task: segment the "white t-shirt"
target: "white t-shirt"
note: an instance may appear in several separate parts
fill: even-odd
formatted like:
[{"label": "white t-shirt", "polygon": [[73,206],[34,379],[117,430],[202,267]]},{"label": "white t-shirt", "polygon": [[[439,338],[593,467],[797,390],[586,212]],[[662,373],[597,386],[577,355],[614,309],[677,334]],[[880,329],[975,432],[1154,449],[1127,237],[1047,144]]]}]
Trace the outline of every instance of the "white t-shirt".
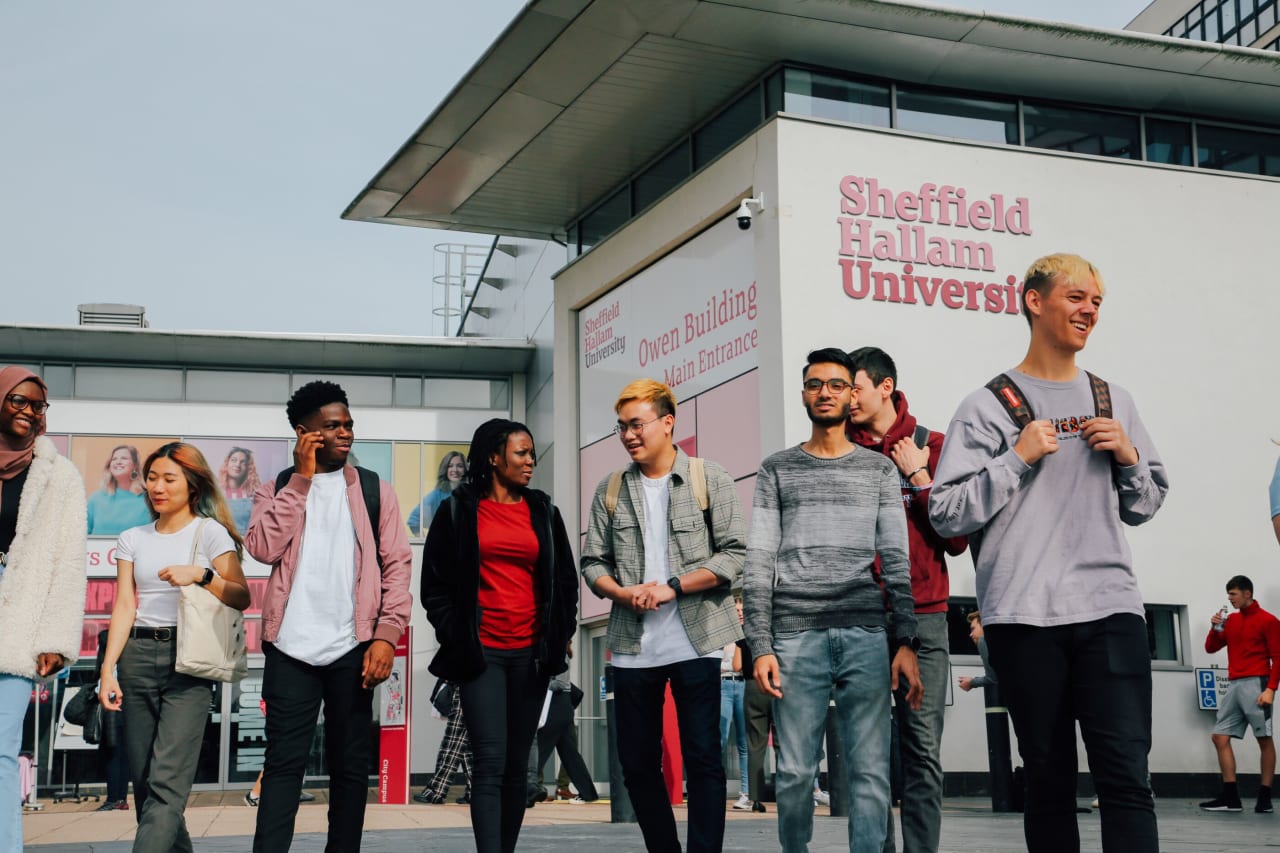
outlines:
[{"label": "white t-shirt", "polygon": [[[180,589],[159,578],[159,572],[169,566],[193,564],[212,569],[212,560],[226,553],[235,551],[235,544],[227,530],[217,520],[196,518],[178,532],[162,533],[156,530],[156,522],[131,528],[121,533],[116,546],[116,559],[132,562],[134,583],[139,597],[134,625],[140,627],[171,627],[176,625]],[[196,560],[191,561],[191,548],[197,529],[201,529],[201,540]]]},{"label": "white t-shirt", "polygon": [[[645,668],[662,666],[699,657],[689,638],[679,614],[677,600],[662,604],[656,611],[644,611],[640,654],[635,655],[613,654],[612,665],[622,668]],[[645,582],[667,583],[670,578],[668,556],[668,518],[670,474],[654,479],[642,476],[644,500],[644,522]],[[720,657],[720,650],[714,650],[707,657]]]},{"label": "white t-shirt", "polygon": [[293,658],[315,666],[325,666],[339,659],[358,645],[355,633],[355,612],[356,542],[354,524],[348,500],[344,470],[314,475],[307,499],[305,527],[298,562],[275,645],[281,651]]}]

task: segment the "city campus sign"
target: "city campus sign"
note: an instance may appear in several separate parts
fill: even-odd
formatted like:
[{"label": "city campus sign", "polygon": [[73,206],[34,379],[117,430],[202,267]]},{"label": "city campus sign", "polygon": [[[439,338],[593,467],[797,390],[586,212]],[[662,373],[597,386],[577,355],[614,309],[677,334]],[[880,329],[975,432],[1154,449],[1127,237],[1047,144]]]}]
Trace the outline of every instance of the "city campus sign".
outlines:
[{"label": "city campus sign", "polygon": [[[951,309],[1016,315],[1020,312],[1021,276],[1008,273],[1003,282],[986,280],[996,271],[995,251],[990,243],[969,239],[978,231],[1029,237],[1032,233],[1029,200],[1022,196],[1010,202],[999,192],[971,202],[967,188],[925,182],[917,192],[893,190],[880,184],[878,178],[848,175],[840,180],[839,257],[843,289],[848,298],[933,307],[936,303]],[[902,267],[891,271],[884,262],[898,262]]]}]

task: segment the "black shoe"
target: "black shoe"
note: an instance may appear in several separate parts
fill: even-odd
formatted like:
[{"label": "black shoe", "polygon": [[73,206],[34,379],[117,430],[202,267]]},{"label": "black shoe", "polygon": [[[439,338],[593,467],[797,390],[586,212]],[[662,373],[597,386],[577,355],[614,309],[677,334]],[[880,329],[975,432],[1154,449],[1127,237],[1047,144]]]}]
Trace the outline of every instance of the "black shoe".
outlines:
[{"label": "black shoe", "polygon": [[762,802],[754,801],[751,808],[752,812],[759,813],[765,813],[766,809]]},{"label": "black shoe", "polygon": [[1254,811],[1257,813],[1273,813],[1274,811],[1271,798],[1269,796],[1265,797],[1260,796],[1257,800]]},{"label": "black shoe", "polygon": [[413,795],[414,802],[426,804],[442,804],[447,801],[443,798],[438,798],[429,793],[427,788]]},{"label": "black shoe", "polygon": [[533,808],[537,803],[546,801],[548,797],[545,789],[538,789],[533,791],[529,792],[526,802],[526,808]]},{"label": "black shoe", "polygon": [[468,795],[464,794],[456,799],[454,803],[464,805],[470,805],[470,800]]},{"label": "black shoe", "polygon": [[1220,795],[1212,800],[1201,802],[1198,806],[1205,811],[1231,812],[1242,812],[1242,803],[1238,798],[1230,799],[1224,795]]}]

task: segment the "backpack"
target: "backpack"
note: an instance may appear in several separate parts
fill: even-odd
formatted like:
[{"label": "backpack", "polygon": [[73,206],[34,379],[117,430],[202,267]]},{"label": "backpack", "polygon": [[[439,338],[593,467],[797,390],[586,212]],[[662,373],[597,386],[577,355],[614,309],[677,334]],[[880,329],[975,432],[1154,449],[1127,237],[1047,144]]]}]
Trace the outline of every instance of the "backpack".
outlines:
[{"label": "backpack", "polygon": [[[689,462],[690,485],[699,508],[705,517],[709,508],[709,499],[705,469],[705,462],[702,458],[690,457]],[[614,517],[622,484],[622,477],[626,469],[620,469],[611,473],[606,489],[605,500],[605,506],[611,521]],[[710,524],[706,525],[710,530]]]},{"label": "backpack", "polygon": [[[985,387],[993,393],[1020,429],[1024,428],[1035,419],[1034,413],[1021,390],[1006,373],[1001,373],[988,382]],[[1112,418],[1112,406],[1109,385],[1106,381],[1087,371],[1095,406],[1095,417]]]},{"label": "backpack", "polygon": [[[380,536],[379,525],[381,502],[379,475],[370,470],[356,465],[356,470],[358,474],[363,498],[370,519],[375,547],[375,556],[380,567],[382,566],[382,559],[380,553]],[[283,489],[295,471],[295,466],[290,466],[279,473],[275,482],[275,487],[277,494]]]}]

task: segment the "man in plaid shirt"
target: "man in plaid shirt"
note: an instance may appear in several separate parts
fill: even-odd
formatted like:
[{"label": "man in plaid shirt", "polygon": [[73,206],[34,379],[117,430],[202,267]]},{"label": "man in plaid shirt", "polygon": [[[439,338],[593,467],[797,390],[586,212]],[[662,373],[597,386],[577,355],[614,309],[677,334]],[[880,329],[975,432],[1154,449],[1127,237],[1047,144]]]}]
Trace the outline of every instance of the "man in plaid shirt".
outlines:
[{"label": "man in plaid shirt", "polygon": [[[649,851],[681,851],[661,768],[662,707],[668,682],[675,701],[689,796],[688,849],[691,853],[721,850],[725,823],[726,778],[721,757],[719,726],[721,649],[743,637],[731,591],[739,577],[746,552],[742,510],[732,477],[717,463],[691,459],[673,443],[676,402],[668,385],[644,378],[624,387],[616,403],[616,432],[634,462],[622,472],[616,493],[610,498],[610,475],[595,490],[581,562],[582,575],[595,594],[613,601],[607,637],[612,656],[619,757],[626,785]],[[705,490],[707,507],[704,514],[696,493]]]}]

